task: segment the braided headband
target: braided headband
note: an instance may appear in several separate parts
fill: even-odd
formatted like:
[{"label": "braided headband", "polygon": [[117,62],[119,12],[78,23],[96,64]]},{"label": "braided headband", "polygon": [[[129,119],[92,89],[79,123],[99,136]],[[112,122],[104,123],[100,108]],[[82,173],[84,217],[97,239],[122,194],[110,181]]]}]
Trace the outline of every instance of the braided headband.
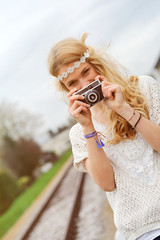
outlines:
[{"label": "braided headband", "polygon": [[62,78],[66,78],[70,72],[71,74],[75,69],[80,67],[81,63],[84,63],[86,61],[86,57],[87,58],[90,56],[88,48],[87,50],[84,54],[80,59],[80,60],[75,62],[73,66],[68,68],[66,72],[63,72],[60,76],[59,74],[57,78],[61,81],[64,79]]}]

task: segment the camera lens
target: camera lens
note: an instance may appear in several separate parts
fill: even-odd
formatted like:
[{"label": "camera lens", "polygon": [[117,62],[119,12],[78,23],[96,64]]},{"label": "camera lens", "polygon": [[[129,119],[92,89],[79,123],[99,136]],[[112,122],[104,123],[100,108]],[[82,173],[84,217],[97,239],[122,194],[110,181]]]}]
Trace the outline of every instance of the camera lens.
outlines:
[{"label": "camera lens", "polygon": [[95,102],[97,99],[97,95],[95,93],[91,93],[89,96],[89,99],[91,102]]},{"label": "camera lens", "polygon": [[87,103],[92,104],[94,104],[99,101],[100,97],[98,92],[94,90],[93,91],[89,91],[86,95],[85,100],[86,98]]}]

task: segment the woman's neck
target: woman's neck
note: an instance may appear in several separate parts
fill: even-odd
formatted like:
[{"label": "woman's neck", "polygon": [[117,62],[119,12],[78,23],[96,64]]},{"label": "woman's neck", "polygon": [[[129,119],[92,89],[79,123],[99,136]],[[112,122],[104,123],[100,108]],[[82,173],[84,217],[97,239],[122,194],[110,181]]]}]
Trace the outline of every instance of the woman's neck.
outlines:
[{"label": "woman's neck", "polygon": [[91,111],[93,119],[94,119],[98,122],[103,123],[101,124],[106,124],[107,126],[108,120],[107,118],[108,112],[107,108],[103,101],[100,102],[96,104],[97,105],[92,106]]}]

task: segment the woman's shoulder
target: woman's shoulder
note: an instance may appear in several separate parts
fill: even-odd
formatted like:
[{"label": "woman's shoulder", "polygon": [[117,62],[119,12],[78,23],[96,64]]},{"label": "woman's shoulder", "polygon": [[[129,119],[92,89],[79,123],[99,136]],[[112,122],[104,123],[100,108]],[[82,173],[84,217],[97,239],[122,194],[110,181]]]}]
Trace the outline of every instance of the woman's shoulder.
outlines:
[{"label": "woman's shoulder", "polygon": [[83,136],[82,128],[80,124],[78,123],[77,123],[71,127],[69,134],[70,138],[80,137]]},{"label": "woman's shoulder", "polygon": [[154,84],[154,83],[158,81],[156,80],[151,76],[147,75],[141,75],[139,76],[138,77],[138,81],[139,85],[147,86],[150,85]]},{"label": "woman's shoulder", "polygon": [[146,96],[148,96],[148,94],[150,94],[155,91],[159,91],[160,87],[160,82],[152,77],[153,76],[145,75],[140,75],[142,76],[138,76],[138,86],[141,92]]}]

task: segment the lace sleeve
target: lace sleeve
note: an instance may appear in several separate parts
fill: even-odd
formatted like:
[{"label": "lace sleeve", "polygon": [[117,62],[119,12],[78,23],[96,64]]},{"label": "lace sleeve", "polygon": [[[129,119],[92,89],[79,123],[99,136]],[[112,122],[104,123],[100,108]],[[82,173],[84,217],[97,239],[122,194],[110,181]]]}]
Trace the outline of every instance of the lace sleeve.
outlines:
[{"label": "lace sleeve", "polygon": [[72,151],[74,159],[74,167],[78,170],[82,172],[87,172],[87,170],[85,164],[85,160],[88,156],[87,146],[86,145],[86,141],[83,135],[80,124],[75,124],[71,129],[69,135],[72,147]]},{"label": "lace sleeve", "polygon": [[139,77],[139,86],[142,93],[146,96],[147,100],[147,102],[149,109],[150,120],[154,122],[155,123],[160,125],[160,82],[149,76],[143,76]]}]

